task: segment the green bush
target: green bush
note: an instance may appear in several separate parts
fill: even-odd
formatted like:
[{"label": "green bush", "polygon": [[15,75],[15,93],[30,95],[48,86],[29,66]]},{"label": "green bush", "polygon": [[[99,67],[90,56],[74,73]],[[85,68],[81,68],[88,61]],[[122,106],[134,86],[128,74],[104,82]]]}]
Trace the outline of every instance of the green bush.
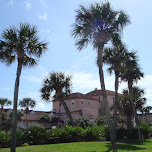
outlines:
[{"label": "green bush", "polygon": [[33,125],[29,127],[25,133],[26,138],[26,142],[30,145],[32,145],[45,144],[45,143],[47,139],[47,134],[45,128],[43,127],[39,124],[33,124]]},{"label": "green bush", "polygon": [[145,139],[151,138],[150,137],[151,132],[152,134],[152,130],[150,126],[148,125],[150,124],[145,123],[141,123],[140,126],[141,132],[143,135]]},{"label": "green bush", "polygon": [[96,118],[95,122],[97,125],[98,126],[108,125],[107,124],[107,122],[105,117],[99,116],[101,117]]},{"label": "green bush", "polygon": [[48,143],[64,143],[71,142],[82,141],[83,139],[84,133],[84,129],[80,127],[78,127],[66,126],[68,125],[64,126],[58,129],[57,128],[53,129],[52,129],[48,132],[49,138]]},{"label": "green bush", "polygon": [[4,131],[0,131],[0,148],[6,148],[10,147],[11,141],[11,133],[9,132]]},{"label": "green bush", "polygon": [[104,129],[104,128],[96,126],[91,126],[93,127],[87,127],[85,130],[85,135],[84,140],[87,141],[94,141],[103,140],[101,139],[105,136]]},{"label": "green bush", "polygon": [[[79,116],[81,117],[77,117],[73,119],[73,126],[75,126],[76,128],[76,126],[80,127],[85,128],[89,126],[90,127],[95,125],[95,124],[92,120],[87,117]],[[66,123],[66,125],[71,125],[70,121],[68,120]]]}]

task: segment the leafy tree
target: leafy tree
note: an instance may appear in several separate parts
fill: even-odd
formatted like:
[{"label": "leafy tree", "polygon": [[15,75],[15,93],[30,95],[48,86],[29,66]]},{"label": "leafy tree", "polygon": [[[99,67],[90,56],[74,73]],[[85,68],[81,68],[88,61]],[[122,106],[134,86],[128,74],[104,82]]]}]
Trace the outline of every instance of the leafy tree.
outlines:
[{"label": "leafy tree", "polygon": [[[3,115],[3,110],[4,106],[11,105],[12,103],[12,101],[11,101],[6,98],[0,98],[0,107],[1,105],[0,114],[0,121],[2,119]],[[2,124],[2,120],[0,123],[0,127]]]},{"label": "leafy tree", "polygon": [[71,91],[71,76],[66,76],[65,73],[61,72],[54,72],[50,73],[48,78],[44,79],[43,84],[43,86],[40,91],[41,93],[41,95],[42,99],[43,99],[48,102],[49,100],[50,102],[50,100],[51,95],[54,91],[55,93],[53,97],[53,100],[59,100],[59,101],[63,106],[71,122],[71,124],[73,124],[73,120],[71,114],[65,101],[68,96],[70,95]]},{"label": "leafy tree", "polygon": [[[87,117],[79,116],[81,117],[75,117],[73,120],[73,126],[76,126],[74,127],[78,126],[84,128],[88,127],[89,126],[90,127],[95,125],[95,124],[92,120]],[[68,119],[68,122],[67,120],[65,124],[67,125],[71,125],[71,123]]]},{"label": "leafy tree", "polygon": [[147,117],[150,113],[151,109],[152,111],[152,106],[147,106],[143,108],[143,112],[145,113],[146,117],[146,123],[148,123],[148,118]]},{"label": "leafy tree", "polygon": [[113,151],[117,151],[116,148],[116,142],[114,138],[113,126],[112,126],[107,99],[105,88],[104,78],[103,69],[103,48],[105,44],[109,41],[113,39],[114,35],[116,35],[120,33],[125,26],[129,23],[129,19],[127,15],[122,11],[117,11],[112,9],[110,4],[111,3],[108,2],[104,3],[96,3],[91,5],[87,8],[81,5],[80,4],[79,9],[76,10],[76,17],[75,22],[76,22],[73,26],[72,36],[77,39],[76,44],[76,45],[80,51],[81,50],[89,44],[90,42],[97,51],[97,64],[99,68],[99,72],[101,87],[103,98],[106,116],[107,121],[108,123],[111,140],[113,148]]},{"label": "leafy tree", "polygon": [[0,101],[1,111],[3,111],[4,106],[7,106],[12,104],[12,101],[11,101],[6,98],[0,98]]},{"label": "leafy tree", "polygon": [[26,119],[26,126],[28,129],[28,119],[29,107],[34,108],[36,105],[36,101],[30,98],[24,98],[19,102],[19,106],[23,107],[24,109],[25,107]]},{"label": "leafy tree", "polygon": [[[123,95],[120,97],[119,106],[118,105],[120,113],[124,113],[122,114],[126,115],[127,119],[127,126],[128,134],[131,134],[132,132],[133,125],[132,120],[132,118],[134,115],[133,109],[130,101],[129,91],[128,89],[124,89],[123,91]],[[144,106],[144,105],[146,102],[146,98],[143,97],[144,93],[144,89],[142,89],[136,86],[133,86],[132,91],[133,89],[133,102],[135,106],[136,111],[140,111]]]},{"label": "leafy tree", "polygon": [[20,23],[19,26],[15,27],[16,26],[12,26],[4,30],[2,34],[2,38],[0,41],[0,59],[1,61],[6,63],[7,66],[11,65],[11,64],[17,60],[18,65],[17,66],[17,70],[15,83],[14,92],[14,96],[13,115],[12,136],[11,152],[15,152],[16,150],[16,126],[17,108],[18,96],[19,88],[19,84],[21,72],[23,67],[31,67],[37,64],[36,59],[33,57],[40,58],[43,53],[47,48],[47,43],[43,42],[40,42],[37,35],[38,31],[36,27],[31,25],[27,23]]},{"label": "leafy tree", "polygon": [[139,139],[140,141],[144,141],[143,140],[140,130],[140,125],[137,114],[134,103],[133,102],[133,91],[132,86],[133,88],[133,83],[134,83],[141,79],[142,76],[143,78],[143,74],[140,69],[138,63],[138,59],[136,53],[137,52],[132,52],[132,56],[126,60],[125,61],[125,62],[122,74],[121,75],[121,79],[126,82],[128,83],[129,95],[130,101],[132,108],[136,123],[138,129],[138,133]]},{"label": "leafy tree", "polygon": [[51,117],[50,119],[49,115],[45,114],[41,116],[40,120],[47,123],[51,122]]}]

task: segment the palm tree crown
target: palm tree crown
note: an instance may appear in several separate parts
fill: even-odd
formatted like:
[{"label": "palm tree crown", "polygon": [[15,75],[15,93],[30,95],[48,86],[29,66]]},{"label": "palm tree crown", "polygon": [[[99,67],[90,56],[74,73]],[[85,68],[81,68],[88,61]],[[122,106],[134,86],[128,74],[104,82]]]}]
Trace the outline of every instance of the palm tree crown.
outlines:
[{"label": "palm tree crown", "polygon": [[23,98],[19,103],[20,106],[25,108],[28,109],[28,107],[34,108],[36,105],[36,101],[30,98]]},{"label": "palm tree crown", "polygon": [[77,37],[81,38],[77,40],[76,44],[80,50],[84,48],[90,42],[92,43],[94,47],[97,47],[98,46],[100,42],[105,44],[106,43],[112,38],[113,34],[121,31],[124,26],[130,22],[129,19],[129,17],[122,11],[116,11],[112,9],[110,3],[109,2],[105,3],[100,3],[102,4],[97,3],[90,5],[88,9],[83,6],[81,4],[78,10],[76,10],[77,15],[76,16],[76,23],[73,25],[74,29],[72,32],[72,34],[75,38],[79,38]]},{"label": "palm tree crown", "polygon": [[0,102],[1,108],[2,110],[4,106],[7,105],[11,105],[12,103],[12,101],[11,101],[6,98],[0,98]]},{"label": "palm tree crown", "polygon": [[42,99],[46,100],[46,101],[50,100],[51,92],[52,94],[54,90],[55,92],[55,93],[53,97],[53,99],[57,100],[61,98],[65,99],[66,97],[70,95],[71,91],[71,76],[64,76],[66,75],[62,72],[53,72],[52,74],[51,72],[49,78],[44,79],[43,87],[42,87],[41,91],[41,95]]},{"label": "palm tree crown", "polygon": [[6,65],[11,65],[17,58],[18,62],[21,58],[23,66],[32,66],[36,64],[36,60],[32,57],[34,56],[38,58],[42,55],[42,54],[47,48],[47,43],[41,42],[39,42],[39,40],[37,36],[38,31],[36,27],[31,25],[27,23],[20,23],[18,28],[14,27],[6,28],[2,34],[2,40],[0,40],[0,57],[1,61],[6,63]]}]

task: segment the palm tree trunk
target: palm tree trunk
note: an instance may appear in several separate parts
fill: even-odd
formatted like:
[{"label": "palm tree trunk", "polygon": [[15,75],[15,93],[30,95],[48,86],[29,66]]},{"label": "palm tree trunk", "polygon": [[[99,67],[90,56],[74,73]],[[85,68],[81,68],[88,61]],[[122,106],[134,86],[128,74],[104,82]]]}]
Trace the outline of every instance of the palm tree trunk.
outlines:
[{"label": "palm tree trunk", "polygon": [[22,67],[22,63],[24,62],[20,59],[18,59],[18,64],[16,78],[14,92],[14,96],[13,111],[13,117],[12,128],[12,132],[11,147],[11,152],[16,152],[16,134],[17,120],[17,107],[18,97],[19,87],[19,83]]},{"label": "palm tree trunk", "polygon": [[133,95],[132,97],[133,92],[132,87],[132,83],[128,81],[129,95],[132,108],[135,119],[136,125],[137,125],[138,133],[139,140],[142,142],[143,140],[143,138],[140,131],[140,127],[139,129],[140,125],[139,120],[137,115],[135,107],[133,101]]},{"label": "palm tree trunk", "polygon": [[28,128],[28,113],[26,111],[26,128]]},{"label": "palm tree trunk", "polygon": [[128,135],[129,137],[132,133],[133,126],[132,121],[132,117],[130,113],[128,113],[127,116],[127,129]]},{"label": "palm tree trunk", "polygon": [[114,140],[116,143],[117,139],[117,117],[118,103],[118,86],[119,72],[116,71],[115,74],[115,94],[114,107]]},{"label": "palm tree trunk", "polygon": [[59,128],[60,126],[60,116],[61,106],[61,102],[59,102],[59,114],[57,127]]},{"label": "palm tree trunk", "polygon": [[109,105],[107,99],[107,97],[105,87],[104,77],[103,68],[102,69],[103,65],[103,60],[102,55],[103,51],[104,43],[100,43],[99,45],[98,43],[98,48],[97,63],[99,68],[99,72],[100,82],[103,99],[104,105],[104,111],[106,115],[106,118],[108,125],[110,136],[111,141],[113,149],[113,152],[117,152],[116,143],[116,141],[114,139],[114,131],[111,119]]},{"label": "palm tree trunk", "polygon": [[69,109],[66,104],[64,100],[62,99],[60,99],[60,101],[64,108],[66,112],[66,113],[68,116],[70,120],[72,127],[73,125],[73,119],[69,110]]}]

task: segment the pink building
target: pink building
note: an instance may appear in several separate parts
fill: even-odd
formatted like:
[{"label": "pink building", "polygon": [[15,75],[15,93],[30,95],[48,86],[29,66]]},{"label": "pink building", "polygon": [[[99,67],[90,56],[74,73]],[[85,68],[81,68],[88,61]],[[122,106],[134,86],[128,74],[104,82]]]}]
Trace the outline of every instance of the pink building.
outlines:
[{"label": "pink building", "polygon": [[[101,115],[102,113],[103,115],[103,102],[101,90],[98,90],[96,89],[86,94],[78,93],[72,93],[65,101],[73,117],[75,117],[82,116],[87,117],[91,119],[95,119]],[[110,108],[113,104],[113,103],[115,92],[107,90],[106,90],[108,101]],[[59,101],[53,101],[53,112],[59,113]],[[61,106],[61,113],[64,114],[65,114],[65,111],[62,105]]]}]

